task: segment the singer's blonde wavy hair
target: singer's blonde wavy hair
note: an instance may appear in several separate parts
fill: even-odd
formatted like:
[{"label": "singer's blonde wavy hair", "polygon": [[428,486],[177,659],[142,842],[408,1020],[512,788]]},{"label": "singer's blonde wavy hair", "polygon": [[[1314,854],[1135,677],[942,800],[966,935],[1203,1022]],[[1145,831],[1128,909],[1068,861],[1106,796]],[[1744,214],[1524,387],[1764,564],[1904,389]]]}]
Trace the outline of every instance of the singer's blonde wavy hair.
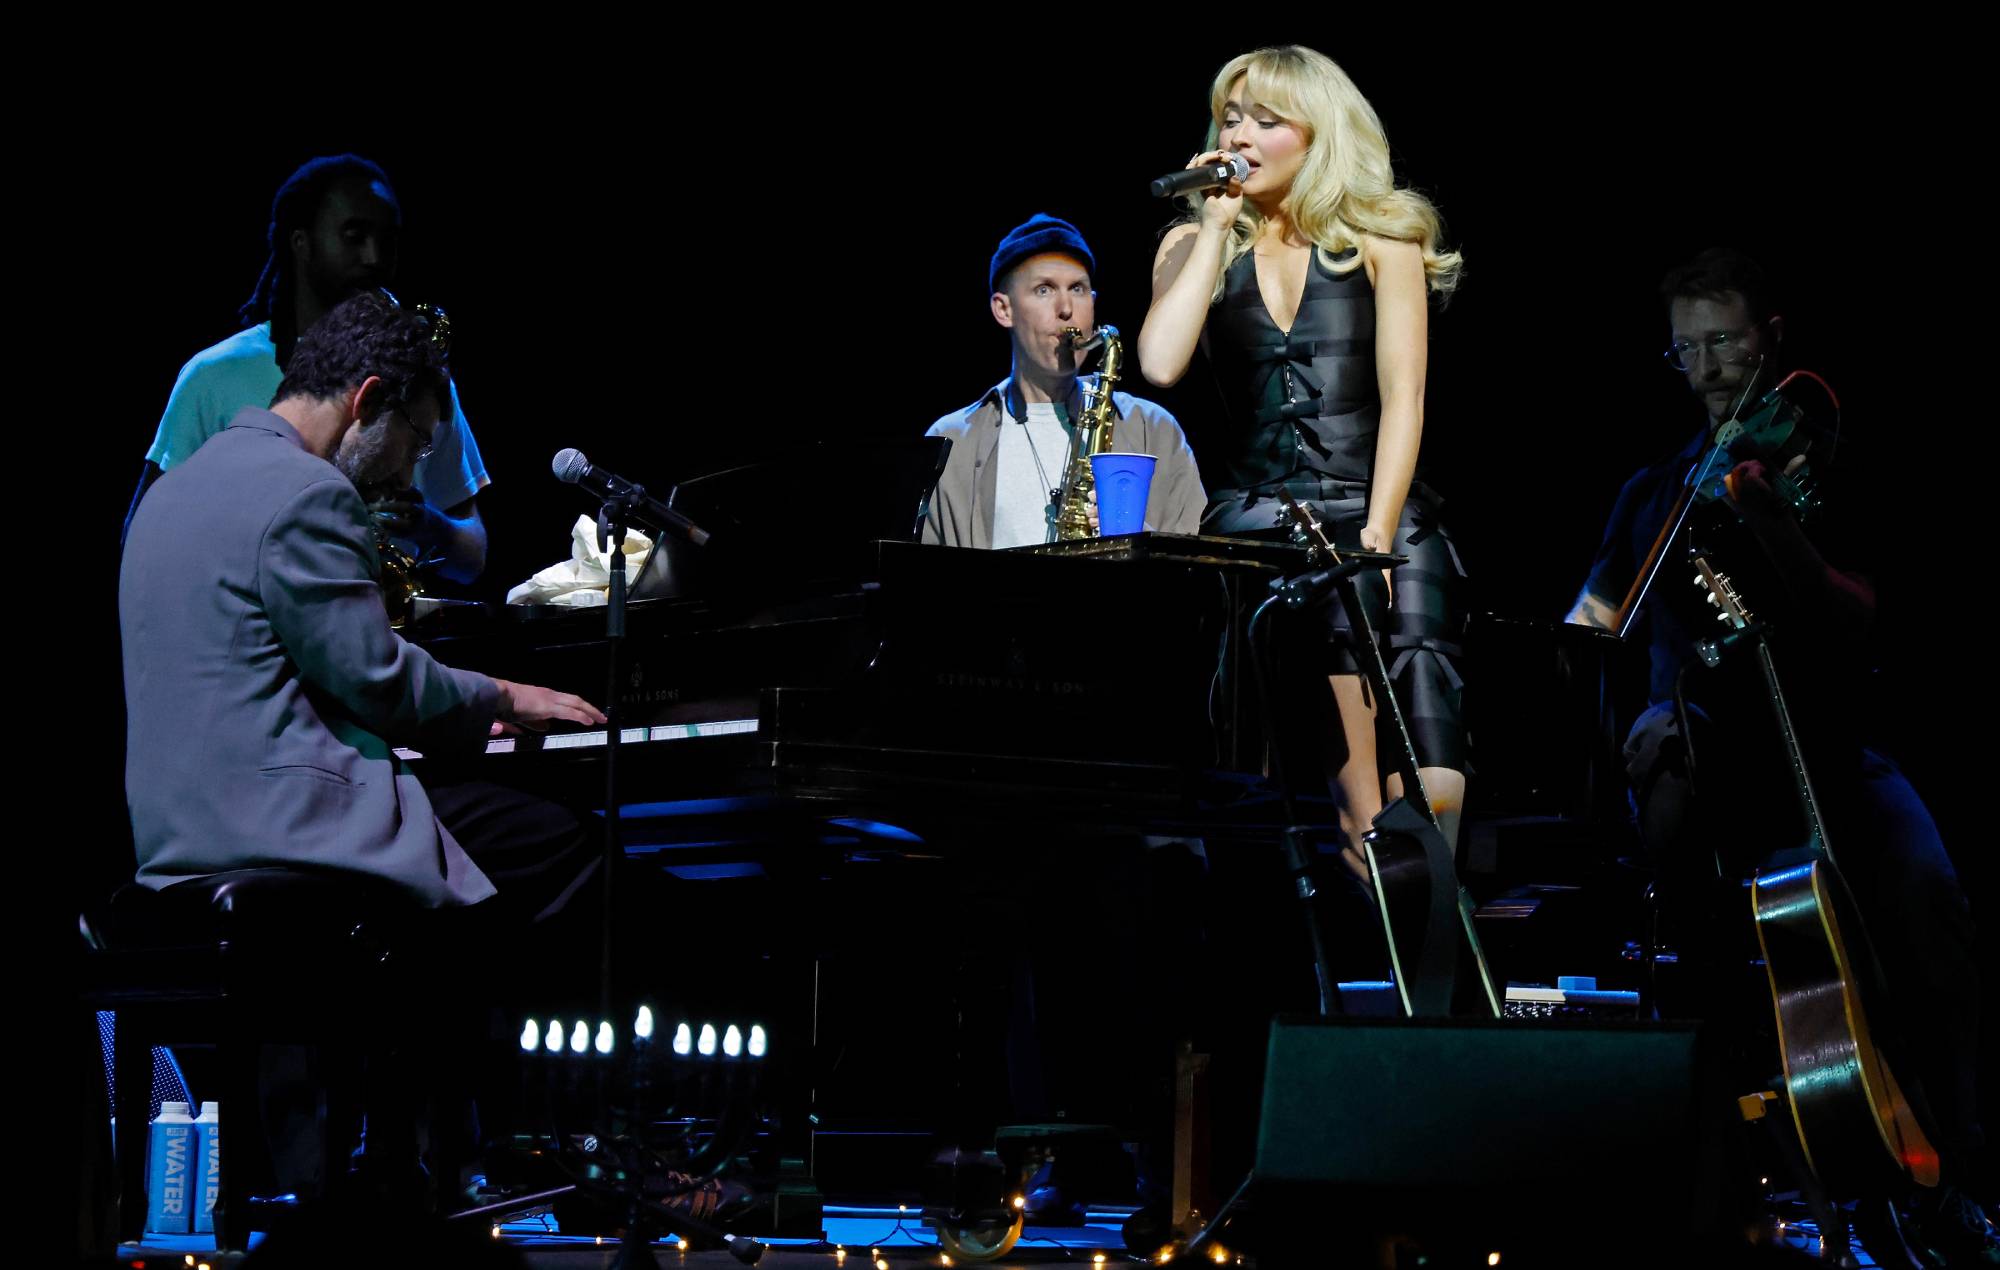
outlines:
[{"label": "singer's blonde wavy hair", "polygon": [[[1302,129],[1309,148],[1281,206],[1295,228],[1318,247],[1327,268],[1345,273],[1362,264],[1359,252],[1343,263],[1332,258],[1359,245],[1363,235],[1421,244],[1428,288],[1447,297],[1458,283],[1463,263],[1461,254],[1441,248],[1443,226],[1436,209],[1419,192],[1395,187],[1387,140],[1376,111],[1336,62],[1300,45],[1259,49],[1230,60],[1215,77],[1210,96],[1211,121],[1204,150],[1216,149],[1230,92],[1240,78],[1246,81],[1243,99]],[[1264,216],[1246,198],[1233,226],[1224,271],[1252,247]],[[1190,196],[1188,220],[1199,219],[1202,195]],[[1219,274],[1214,295],[1219,300],[1225,283]]]}]

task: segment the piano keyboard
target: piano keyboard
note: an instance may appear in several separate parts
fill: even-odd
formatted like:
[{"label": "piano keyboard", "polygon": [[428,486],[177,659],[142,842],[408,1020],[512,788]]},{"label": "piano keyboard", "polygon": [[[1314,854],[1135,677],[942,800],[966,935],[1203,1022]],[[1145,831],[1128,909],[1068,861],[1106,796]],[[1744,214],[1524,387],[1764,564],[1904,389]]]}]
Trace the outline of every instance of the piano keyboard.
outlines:
[{"label": "piano keyboard", "polygon": [[[696,738],[756,733],[759,725],[757,719],[736,719],[694,723],[658,725],[620,729],[620,746]],[[586,750],[604,748],[609,742],[608,728],[591,731],[498,737],[487,741],[485,751],[488,755],[530,751]],[[395,754],[405,761],[423,759],[422,752],[405,747],[396,747]]]}]

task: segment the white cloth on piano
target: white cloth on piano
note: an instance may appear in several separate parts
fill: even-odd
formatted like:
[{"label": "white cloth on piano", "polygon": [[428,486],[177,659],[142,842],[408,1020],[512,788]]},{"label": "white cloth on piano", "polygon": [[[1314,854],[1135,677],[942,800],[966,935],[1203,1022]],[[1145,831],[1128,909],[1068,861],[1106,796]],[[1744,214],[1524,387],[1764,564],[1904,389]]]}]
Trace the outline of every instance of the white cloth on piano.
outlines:
[{"label": "white cloth on piano", "polygon": [[[512,588],[506,597],[509,604],[543,604],[578,607],[601,606],[608,601],[610,578],[610,556],[599,549],[596,519],[588,514],[579,516],[571,532],[572,546],[571,559],[536,572],[530,579]],[[653,544],[651,538],[636,530],[628,530],[623,545],[624,566],[628,585],[634,584]]]}]

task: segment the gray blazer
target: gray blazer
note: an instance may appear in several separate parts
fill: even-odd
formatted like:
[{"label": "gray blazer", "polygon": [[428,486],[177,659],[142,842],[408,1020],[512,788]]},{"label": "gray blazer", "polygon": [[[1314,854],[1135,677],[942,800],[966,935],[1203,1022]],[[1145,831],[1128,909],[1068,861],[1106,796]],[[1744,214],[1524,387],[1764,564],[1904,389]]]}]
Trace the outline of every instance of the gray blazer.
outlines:
[{"label": "gray blazer", "polygon": [[470,751],[486,737],[499,700],[492,679],[442,665],[390,629],[375,580],[379,567],[365,506],[355,487],[328,462],[308,453],[291,425],[268,411],[250,408],[148,490],[131,524],[121,566],[119,600],[128,723],[126,787],[142,884],[156,888],[226,870],[271,866],[365,874],[386,880],[429,907],[469,904],[494,894],[494,887],[437,820],[420,783],[393,755],[393,744],[441,753]]}]

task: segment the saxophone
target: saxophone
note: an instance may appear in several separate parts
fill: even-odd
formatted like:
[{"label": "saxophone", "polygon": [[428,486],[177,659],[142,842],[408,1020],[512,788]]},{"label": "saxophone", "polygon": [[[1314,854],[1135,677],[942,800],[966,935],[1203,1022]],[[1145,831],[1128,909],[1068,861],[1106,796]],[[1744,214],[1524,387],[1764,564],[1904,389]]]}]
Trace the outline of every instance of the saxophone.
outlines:
[{"label": "saxophone", "polygon": [[1057,491],[1056,537],[1059,542],[1095,537],[1089,518],[1089,503],[1096,483],[1090,457],[1111,450],[1114,424],[1112,395],[1122,366],[1122,341],[1117,327],[1103,324],[1088,336],[1074,327],[1065,330],[1079,358],[1101,345],[1103,350],[1095,387],[1085,386],[1083,408],[1077,423],[1071,457],[1061,488]]}]

